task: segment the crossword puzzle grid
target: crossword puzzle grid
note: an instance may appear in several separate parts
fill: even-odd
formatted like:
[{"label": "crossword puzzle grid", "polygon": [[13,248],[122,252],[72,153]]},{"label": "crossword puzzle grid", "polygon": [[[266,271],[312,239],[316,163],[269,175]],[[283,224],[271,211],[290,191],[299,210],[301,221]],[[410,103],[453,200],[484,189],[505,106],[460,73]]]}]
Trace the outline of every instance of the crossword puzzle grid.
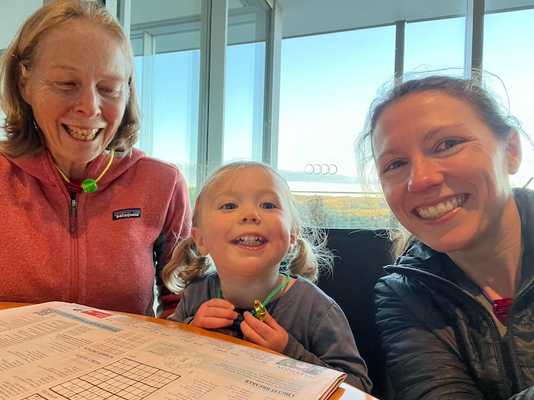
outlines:
[{"label": "crossword puzzle grid", "polygon": [[122,359],[105,367],[51,388],[52,391],[65,398],[71,400],[140,400],[145,398],[154,392],[180,377],[181,376],[128,359]]}]

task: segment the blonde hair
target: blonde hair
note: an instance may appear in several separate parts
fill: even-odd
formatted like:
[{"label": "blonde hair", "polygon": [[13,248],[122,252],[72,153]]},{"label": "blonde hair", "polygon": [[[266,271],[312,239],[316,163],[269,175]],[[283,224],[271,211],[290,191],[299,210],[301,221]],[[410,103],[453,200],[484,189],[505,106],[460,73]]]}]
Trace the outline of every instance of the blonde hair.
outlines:
[{"label": "blonde hair", "polygon": [[[321,231],[315,228],[303,228],[298,213],[290,188],[284,178],[271,167],[262,163],[250,161],[241,161],[228,164],[215,171],[203,186],[196,200],[192,220],[192,226],[197,228],[202,204],[207,193],[216,181],[222,178],[225,174],[247,168],[261,168],[270,173],[279,181],[283,190],[282,194],[288,205],[292,221],[292,229],[297,238],[295,244],[280,263],[280,269],[294,275],[300,275],[315,282],[318,278],[319,272],[323,270],[332,271],[333,256],[326,246],[326,235]],[[162,274],[163,280],[169,289],[175,292],[181,291],[192,281],[205,275],[215,267],[210,257],[200,255],[197,250],[193,239],[190,237],[177,244],[173,252],[172,258],[163,269]]]},{"label": "blonde hair", "polygon": [[102,27],[117,37],[127,57],[129,72],[129,95],[125,111],[120,125],[108,148],[117,150],[126,151],[130,150],[137,140],[140,119],[133,76],[133,56],[129,40],[124,33],[118,21],[103,7],[94,1],[82,0],[55,0],[47,3],[27,19],[3,55],[0,64],[0,104],[6,116],[3,127],[7,135],[7,139],[0,142],[0,151],[13,157],[29,154],[37,153],[43,150],[45,145],[34,119],[31,107],[24,100],[20,92],[19,84],[23,67],[29,70],[34,62],[37,50],[42,40],[50,30],[54,29],[67,22],[79,19],[86,19]]}]

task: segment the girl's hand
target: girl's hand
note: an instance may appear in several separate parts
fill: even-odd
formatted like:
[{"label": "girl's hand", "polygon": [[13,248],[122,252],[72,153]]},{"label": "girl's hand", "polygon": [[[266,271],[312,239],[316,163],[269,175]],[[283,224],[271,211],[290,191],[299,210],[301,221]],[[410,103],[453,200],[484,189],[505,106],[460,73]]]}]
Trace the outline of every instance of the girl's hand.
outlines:
[{"label": "girl's hand", "polygon": [[239,315],[234,310],[234,306],[227,300],[216,298],[207,301],[202,304],[197,311],[191,324],[194,326],[206,329],[215,329],[230,326],[237,317]]},{"label": "girl's hand", "polygon": [[268,312],[263,322],[254,317],[250,312],[245,312],[243,322],[241,322],[240,327],[245,339],[259,345],[281,353],[284,351],[288,341],[288,334],[286,330],[276,322],[276,321]]}]

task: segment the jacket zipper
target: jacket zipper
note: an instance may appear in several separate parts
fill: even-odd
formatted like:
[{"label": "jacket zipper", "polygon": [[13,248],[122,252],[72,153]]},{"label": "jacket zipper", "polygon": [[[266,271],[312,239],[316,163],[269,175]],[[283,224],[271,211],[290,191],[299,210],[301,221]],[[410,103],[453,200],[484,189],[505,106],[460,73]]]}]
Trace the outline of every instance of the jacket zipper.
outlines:
[{"label": "jacket zipper", "polygon": [[[517,354],[510,349],[510,355],[512,366],[514,373],[517,377],[514,390],[519,390],[528,386],[522,378],[523,374],[521,372],[518,367],[517,358]],[[519,298],[526,296],[530,291],[534,290],[533,282],[532,278],[518,293],[512,306],[510,313],[514,312],[514,307],[518,302]],[[507,324],[507,331],[505,337],[509,337],[511,330],[511,326],[509,320]],[[512,340],[510,340],[505,343],[512,343]],[[507,347],[510,348],[509,344]]]},{"label": "jacket zipper", "polygon": [[74,233],[76,231],[77,223],[77,204],[76,197],[70,199],[70,203],[69,222],[69,227],[70,233]]},{"label": "jacket zipper", "polygon": [[78,195],[75,193],[69,193],[70,202],[69,207],[69,229],[71,236],[71,251],[72,253],[70,286],[69,293],[69,301],[74,302],[79,302],[78,294],[79,286],[79,270],[78,247],[78,241],[76,236],[77,226],[77,218],[78,204],[77,199]]}]

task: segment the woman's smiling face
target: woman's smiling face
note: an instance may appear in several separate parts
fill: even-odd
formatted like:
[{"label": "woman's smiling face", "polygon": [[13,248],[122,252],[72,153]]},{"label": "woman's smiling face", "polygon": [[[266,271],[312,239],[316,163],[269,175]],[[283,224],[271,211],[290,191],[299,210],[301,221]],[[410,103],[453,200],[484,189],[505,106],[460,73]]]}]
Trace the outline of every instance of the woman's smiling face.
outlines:
[{"label": "woman's smiling face", "polygon": [[468,102],[436,90],[430,90],[406,95],[387,106],[378,119],[372,138],[375,161],[386,200],[401,224],[419,239],[438,251],[447,252],[463,250],[492,233],[492,227],[499,222],[506,203],[511,200],[511,189],[508,175],[516,172],[520,162],[520,148],[517,133],[513,132],[504,140],[497,137]]},{"label": "woman's smiling face", "polygon": [[83,171],[88,163],[102,153],[113,138],[122,120],[129,95],[128,81],[130,74],[128,60],[118,38],[104,28],[88,20],[81,18],[64,23],[46,34],[37,46],[35,58],[30,66],[22,69],[21,91],[26,102],[31,106],[36,122],[44,137],[46,145],[59,167],[66,171],[79,170]]}]

